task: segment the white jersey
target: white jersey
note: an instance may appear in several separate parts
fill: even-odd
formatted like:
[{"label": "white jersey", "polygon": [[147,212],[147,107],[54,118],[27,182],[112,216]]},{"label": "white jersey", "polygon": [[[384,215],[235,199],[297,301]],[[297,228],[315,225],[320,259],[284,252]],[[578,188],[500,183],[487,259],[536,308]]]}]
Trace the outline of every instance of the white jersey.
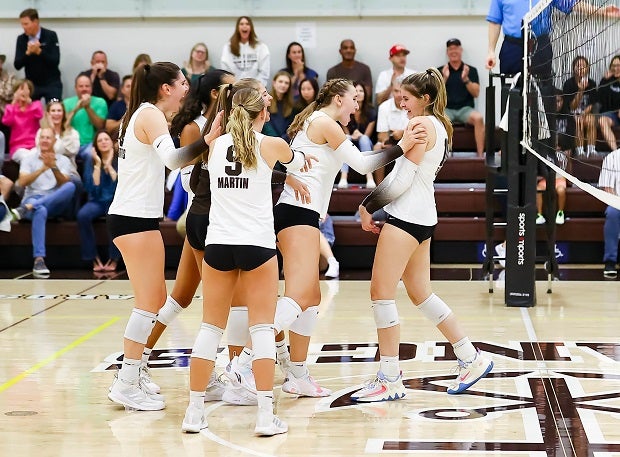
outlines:
[{"label": "white jersey", "polygon": [[287,170],[287,172],[308,186],[311,197],[311,204],[305,204],[297,200],[293,189],[286,183],[278,201],[279,202],[310,209],[319,213],[320,217],[325,217],[329,204],[333,188],[335,177],[343,165],[343,160],[335,154],[333,149],[327,143],[319,145],[311,141],[307,135],[307,130],[311,122],[318,117],[328,115],[320,111],[315,111],[305,120],[302,130],[298,132],[291,144],[291,149],[298,150],[318,157],[318,162],[313,161],[311,169],[307,172],[301,172],[297,170]]},{"label": "white jersey", "polygon": [[107,213],[112,214],[142,218],[159,218],[163,216],[165,176],[165,166],[156,151],[153,145],[140,142],[137,138],[134,131],[135,120],[141,111],[145,109],[159,109],[150,103],[144,102],[136,110],[130,119],[126,129],[123,144],[119,149],[118,172],[118,179],[117,186],[113,201]]},{"label": "white jersey", "polygon": [[[436,132],[436,139],[434,147],[426,152],[417,170],[411,187],[389,204],[385,206],[385,212],[401,220],[408,222],[426,226],[432,226],[437,224],[437,214],[434,193],[434,180],[441,167],[448,156],[448,137],[445,128],[441,122],[433,116],[426,116],[433,122]],[[398,173],[404,160],[408,160],[403,156],[396,160],[394,168],[391,173]]]},{"label": "white jersey", "polygon": [[208,168],[210,175],[211,205],[209,216],[209,224],[205,244],[248,245],[275,249],[275,240],[271,183],[272,169],[264,160],[260,153],[260,143],[265,136],[254,131],[257,141],[256,153],[258,166],[254,169],[245,169],[240,162],[234,162],[233,137],[229,134],[221,136],[215,140],[208,162]]}]

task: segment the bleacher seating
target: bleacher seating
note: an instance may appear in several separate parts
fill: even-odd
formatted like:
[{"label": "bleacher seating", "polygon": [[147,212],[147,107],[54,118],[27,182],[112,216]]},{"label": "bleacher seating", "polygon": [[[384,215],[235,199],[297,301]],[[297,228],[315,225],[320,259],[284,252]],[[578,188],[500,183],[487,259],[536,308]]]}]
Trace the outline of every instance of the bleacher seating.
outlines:
[{"label": "bleacher seating", "polygon": [[[485,180],[487,171],[482,158],[478,158],[475,153],[455,153],[445,164],[437,177],[436,198],[439,221],[433,240],[432,257],[433,262],[475,263],[480,261],[480,250],[486,236],[485,213]],[[377,239],[377,235],[362,231],[353,216],[360,203],[369,192],[364,186],[355,184],[346,189],[334,189],[329,209],[334,218],[336,241],[334,250],[343,268],[368,268],[371,264]],[[569,242],[574,246],[583,247],[573,258],[592,263],[601,262],[604,214],[605,204],[574,186],[567,189],[566,223],[557,229],[557,242]],[[76,223],[72,221],[55,221],[48,224],[47,237],[49,267],[56,268],[81,266],[79,251],[79,236]],[[28,221],[13,225],[12,233],[0,233],[0,268],[31,268],[31,250],[30,227]],[[174,222],[161,222],[161,229],[167,249],[167,267],[175,268],[178,261],[182,240],[176,231]],[[573,163],[573,173],[585,182],[596,182],[603,155]],[[102,220],[96,223],[96,233],[99,246],[105,248],[107,241],[106,223]],[[503,229],[497,228],[494,237],[498,242],[504,238]],[[538,240],[545,240],[544,227],[538,227]],[[502,209],[497,203],[495,209],[498,215]]]}]

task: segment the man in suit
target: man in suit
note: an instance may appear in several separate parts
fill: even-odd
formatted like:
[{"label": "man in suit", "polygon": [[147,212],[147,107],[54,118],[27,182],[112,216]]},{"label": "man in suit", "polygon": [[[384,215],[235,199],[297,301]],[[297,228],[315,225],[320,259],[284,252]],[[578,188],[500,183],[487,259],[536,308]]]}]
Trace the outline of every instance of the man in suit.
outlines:
[{"label": "man in suit", "polygon": [[37,100],[44,97],[46,101],[62,98],[62,85],[59,67],[60,55],[58,38],[55,32],[41,27],[39,23],[39,17],[36,9],[30,8],[21,12],[19,17],[24,33],[17,38],[14,66],[17,70],[25,68],[26,78],[33,82],[35,88],[32,99]]}]

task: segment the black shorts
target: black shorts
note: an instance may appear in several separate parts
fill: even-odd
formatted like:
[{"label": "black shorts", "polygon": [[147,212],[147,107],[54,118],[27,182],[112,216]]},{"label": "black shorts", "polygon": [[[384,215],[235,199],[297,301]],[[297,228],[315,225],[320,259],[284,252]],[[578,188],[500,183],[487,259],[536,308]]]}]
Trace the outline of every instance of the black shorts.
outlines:
[{"label": "black shorts", "polygon": [[279,203],[274,208],[274,226],[276,237],[280,231],[291,226],[306,225],[319,229],[319,222],[320,216],[318,212],[308,209],[284,203]]},{"label": "black shorts", "polygon": [[211,267],[220,271],[231,271],[237,269],[245,271],[250,271],[262,265],[276,255],[276,250],[259,246],[247,245],[233,245],[211,244],[204,247],[204,261]]},{"label": "black shorts", "polygon": [[195,214],[190,211],[187,215],[186,220],[186,233],[187,239],[191,247],[197,250],[204,251],[207,231],[209,223],[209,214]]},{"label": "black shorts", "polygon": [[143,218],[127,216],[112,214],[108,214],[106,218],[108,231],[111,239],[114,239],[121,236],[130,234],[156,230],[159,230],[159,218]]},{"label": "black shorts", "polygon": [[425,226],[404,221],[396,218],[388,214],[388,217],[385,223],[392,225],[404,231],[416,239],[420,244],[426,240],[432,237],[434,232],[435,226]]}]

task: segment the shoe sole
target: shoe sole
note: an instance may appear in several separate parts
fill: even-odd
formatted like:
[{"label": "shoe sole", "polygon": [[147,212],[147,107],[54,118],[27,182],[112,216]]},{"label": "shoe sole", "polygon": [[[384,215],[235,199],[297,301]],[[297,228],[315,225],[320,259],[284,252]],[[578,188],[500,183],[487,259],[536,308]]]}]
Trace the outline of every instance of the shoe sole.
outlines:
[{"label": "shoe sole", "polygon": [[459,394],[463,392],[473,385],[488,374],[492,369],[494,365],[494,361],[491,361],[484,373],[483,373],[477,378],[470,383],[463,386],[466,386],[464,387],[460,386],[458,390],[453,391],[447,390],[447,394],[454,395]]},{"label": "shoe sole", "polygon": [[165,409],[165,403],[161,401],[161,407],[158,405],[153,405],[149,407],[145,407],[144,405],[140,405],[134,402],[124,400],[124,398],[118,397],[113,392],[109,392],[108,395],[109,400],[110,400],[125,407],[141,411],[157,411]]},{"label": "shoe sole", "polygon": [[256,427],[254,431],[255,435],[258,436],[273,436],[279,434],[287,433],[288,432],[288,428],[284,429],[278,429],[274,430],[273,428],[269,427]]},{"label": "shoe sole", "polygon": [[617,276],[617,272],[604,272],[604,277],[611,278],[616,278]]},{"label": "shoe sole", "polygon": [[395,393],[394,397],[391,395],[386,398],[360,397],[356,397],[350,396],[353,401],[364,403],[380,402],[389,401],[393,401],[400,400],[405,397],[406,393],[402,393],[402,395],[398,394],[400,393]]}]

